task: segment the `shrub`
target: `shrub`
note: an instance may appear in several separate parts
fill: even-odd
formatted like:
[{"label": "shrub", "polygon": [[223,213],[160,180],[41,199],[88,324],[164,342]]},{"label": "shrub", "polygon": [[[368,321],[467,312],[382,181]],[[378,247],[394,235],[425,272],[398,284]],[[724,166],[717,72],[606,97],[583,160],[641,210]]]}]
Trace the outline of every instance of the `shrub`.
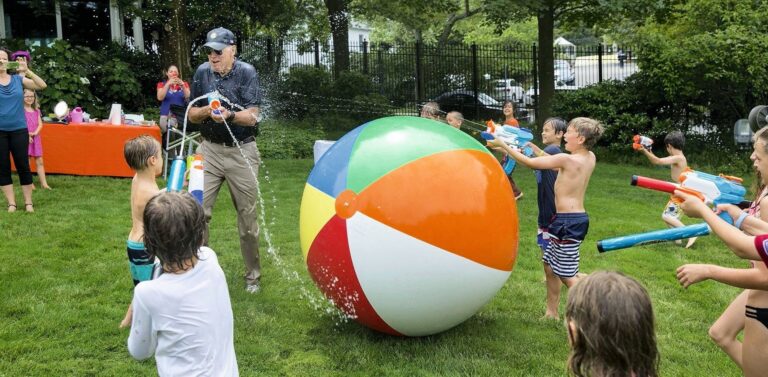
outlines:
[{"label": "shrub", "polygon": [[681,130],[686,136],[686,156],[692,167],[711,172],[721,172],[733,174],[750,174],[748,154],[738,151],[733,141],[732,128],[725,125],[719,126],[713,123],[708,108],[690,104],[684,101],[668,98],[657,79],[642,71],[622,82],[608,81],[574,91],[561,91],[556,93],[553,109],[553,114],[569,119],[580,116],[590,117],[601,121],[605,127],[605,132],[598,145],[602,158],[616,163],[643,163],[630,148],[632,135],[641,134],[655,139],[654,150],[657,155],[664,156],[666,152],[663,140],[666,134],[674,130]]},{"label": "shrub", "polygon": [[40,102],[43,113],[50,111],[57,102],[62,100],[67,102],[71,107],[80,106],[86,111],[97,116],[102,117],[98,110],[100,102],[92,93],[90,85],[96,77],[92,74],[100,59],[88,48],[70,45],[67,41],[58,40],[50,46],[37,46],[32,51],[33,58],[31,68],[42,78],[46,81],[47,88],[40,96]]}]

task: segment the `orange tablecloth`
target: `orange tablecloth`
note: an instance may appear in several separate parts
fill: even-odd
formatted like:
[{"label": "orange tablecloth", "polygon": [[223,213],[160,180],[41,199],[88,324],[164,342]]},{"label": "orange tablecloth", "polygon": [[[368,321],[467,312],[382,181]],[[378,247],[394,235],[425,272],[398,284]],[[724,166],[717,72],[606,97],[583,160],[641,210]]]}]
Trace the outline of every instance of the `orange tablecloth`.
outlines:
[{"label": "orange tablecloth", "polygon": [[[67,125],[51,123],[44,123],[42,133],[43,155],[46,173],[55,173],[76,175],[124,177],[133,177],[133,172],[125,162],[123,148],[125,141],[143,134],[147,134],[161,141],[161,130],[156,126],[113,125],[105,123],[71,123]],[[36,170],[32,161],[32,171]]]}]

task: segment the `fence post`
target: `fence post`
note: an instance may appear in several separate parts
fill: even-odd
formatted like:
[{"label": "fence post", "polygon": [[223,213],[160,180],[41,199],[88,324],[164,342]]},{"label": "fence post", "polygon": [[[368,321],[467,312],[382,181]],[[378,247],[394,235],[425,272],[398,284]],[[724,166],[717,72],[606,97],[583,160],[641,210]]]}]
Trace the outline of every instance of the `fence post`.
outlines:
[{"label": "fence post", "polygon": [[313,42],[314,42],[314,50],[315,66],[316,68],[320,68],[320,52],[319,41],[315,39]]},{"label": "fence post", "polygon": [[472,43],[471,48],[472,70],[472,88],[474,95],[474,113],[476,118],[478,118],[479,106],[478,96],[479,76],[478,78],[479,73],[478,60],[477,45],[474,43]]},{"label": "fence post", "polygon": [[416,67],[415,78],[416,100],[417,105],[423,101],[424,97],[424,93],[422,69],[422,46],[420,42],[416,42],[415,47],[415,69]]},{"label": "fence post", "polygon": [[369,60],[368,51],[368,41],[364,40],[362,45],[363,63],[363,74],[368,74],[369,72],[369,63],[368,58]]},{"label": "fence post", "polygon": [[598,47],[598,82],[602,82],[603,80],[603,44],[599,44]]},{"label": "fence post", "polygon": [[533,83],[533,92],[536,97],[534,98],[532,103],[534,110],[534,117],[538,123],[539,115],[538,97],[539,91],[538,64],[537,46],[536,43],[533,43],[532,48],[532,75],[534,80]]},{"label": "fence post", "polygon": [[384,96],[384,83],[383,60],[383,50],[380,42],[377,47],[378,47],[377,52],[377,63],[376,65],[378,77],[379,77],[378,82],[380,90],[380,94]]}]

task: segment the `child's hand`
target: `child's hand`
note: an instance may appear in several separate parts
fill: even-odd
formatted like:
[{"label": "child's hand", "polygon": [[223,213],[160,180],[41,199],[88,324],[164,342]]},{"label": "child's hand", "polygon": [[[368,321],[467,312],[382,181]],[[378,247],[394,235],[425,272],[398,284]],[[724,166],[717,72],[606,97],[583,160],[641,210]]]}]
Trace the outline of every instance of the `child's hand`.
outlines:
[{"label": "child's hand", "polygon": [[540,156],[544,154],[543,150],[535,144],[532,142],[530,141],[525,144],[525,147],[530,147],[533,152],[535,156]]},{"label": "child's hand", "polygon": [[735,205],[731,204],[720,204],[716,206],[716,213],[719,214],[723,212],[727,213],[730,216],[735,220],[736,219],[740,216],[743,211],[742,209]]},{"label": "child's hand", "polygon": [[498,138],[493,138],[495,139],[489,140],[487,142],[488,146],[493,147],[491,148],[498,149],[503,148],[504,142],[502,141]]},{"label": "child's hand", "polygon": [[701,218],[704,212],[710,210],[705,203],[695,196],[686,193],[679,190],[675,190],[674,196],[683,200],[680,204],[680,207],[687,216]]},{"label": "child's hand", "polygon": [[702,281],[708,279],[710,275],[709,269],[709,265],[703,264],[687,264],[682,266],[681,266],[676,270],[676,274],[677,278],[680,283],[684,288]]}]

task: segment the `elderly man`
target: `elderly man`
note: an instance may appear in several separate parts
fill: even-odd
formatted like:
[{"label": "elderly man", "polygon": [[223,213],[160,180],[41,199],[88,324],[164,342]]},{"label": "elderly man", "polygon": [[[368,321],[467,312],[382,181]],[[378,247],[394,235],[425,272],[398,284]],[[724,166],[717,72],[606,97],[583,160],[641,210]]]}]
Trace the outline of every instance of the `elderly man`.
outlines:
[{"label": "elderly man", "polygon": [[191,98],[216,92],[220,95],[222,108],[215,109],[205,100],[197,101],[189,114],[189,121],[200,125],[201,133],[204,139],[199,150],[203,155],[205,163],[204,195],[203,204],[207,222],[210,224],[214,203],[223,182],[227,181],[236,212],[241,252],[245,266],[246,291],[256,294],[260,289],[259,230],[257,220],[257,182],[252,172],[258,174],[259,154],[255,140],[258,125],[257,121],[261,99],[258,75],[253,66],[236,59],[235,35],[225,28],[215,28],[208,33],[205,45],[208,61],[197,68],[192,81]]}]

